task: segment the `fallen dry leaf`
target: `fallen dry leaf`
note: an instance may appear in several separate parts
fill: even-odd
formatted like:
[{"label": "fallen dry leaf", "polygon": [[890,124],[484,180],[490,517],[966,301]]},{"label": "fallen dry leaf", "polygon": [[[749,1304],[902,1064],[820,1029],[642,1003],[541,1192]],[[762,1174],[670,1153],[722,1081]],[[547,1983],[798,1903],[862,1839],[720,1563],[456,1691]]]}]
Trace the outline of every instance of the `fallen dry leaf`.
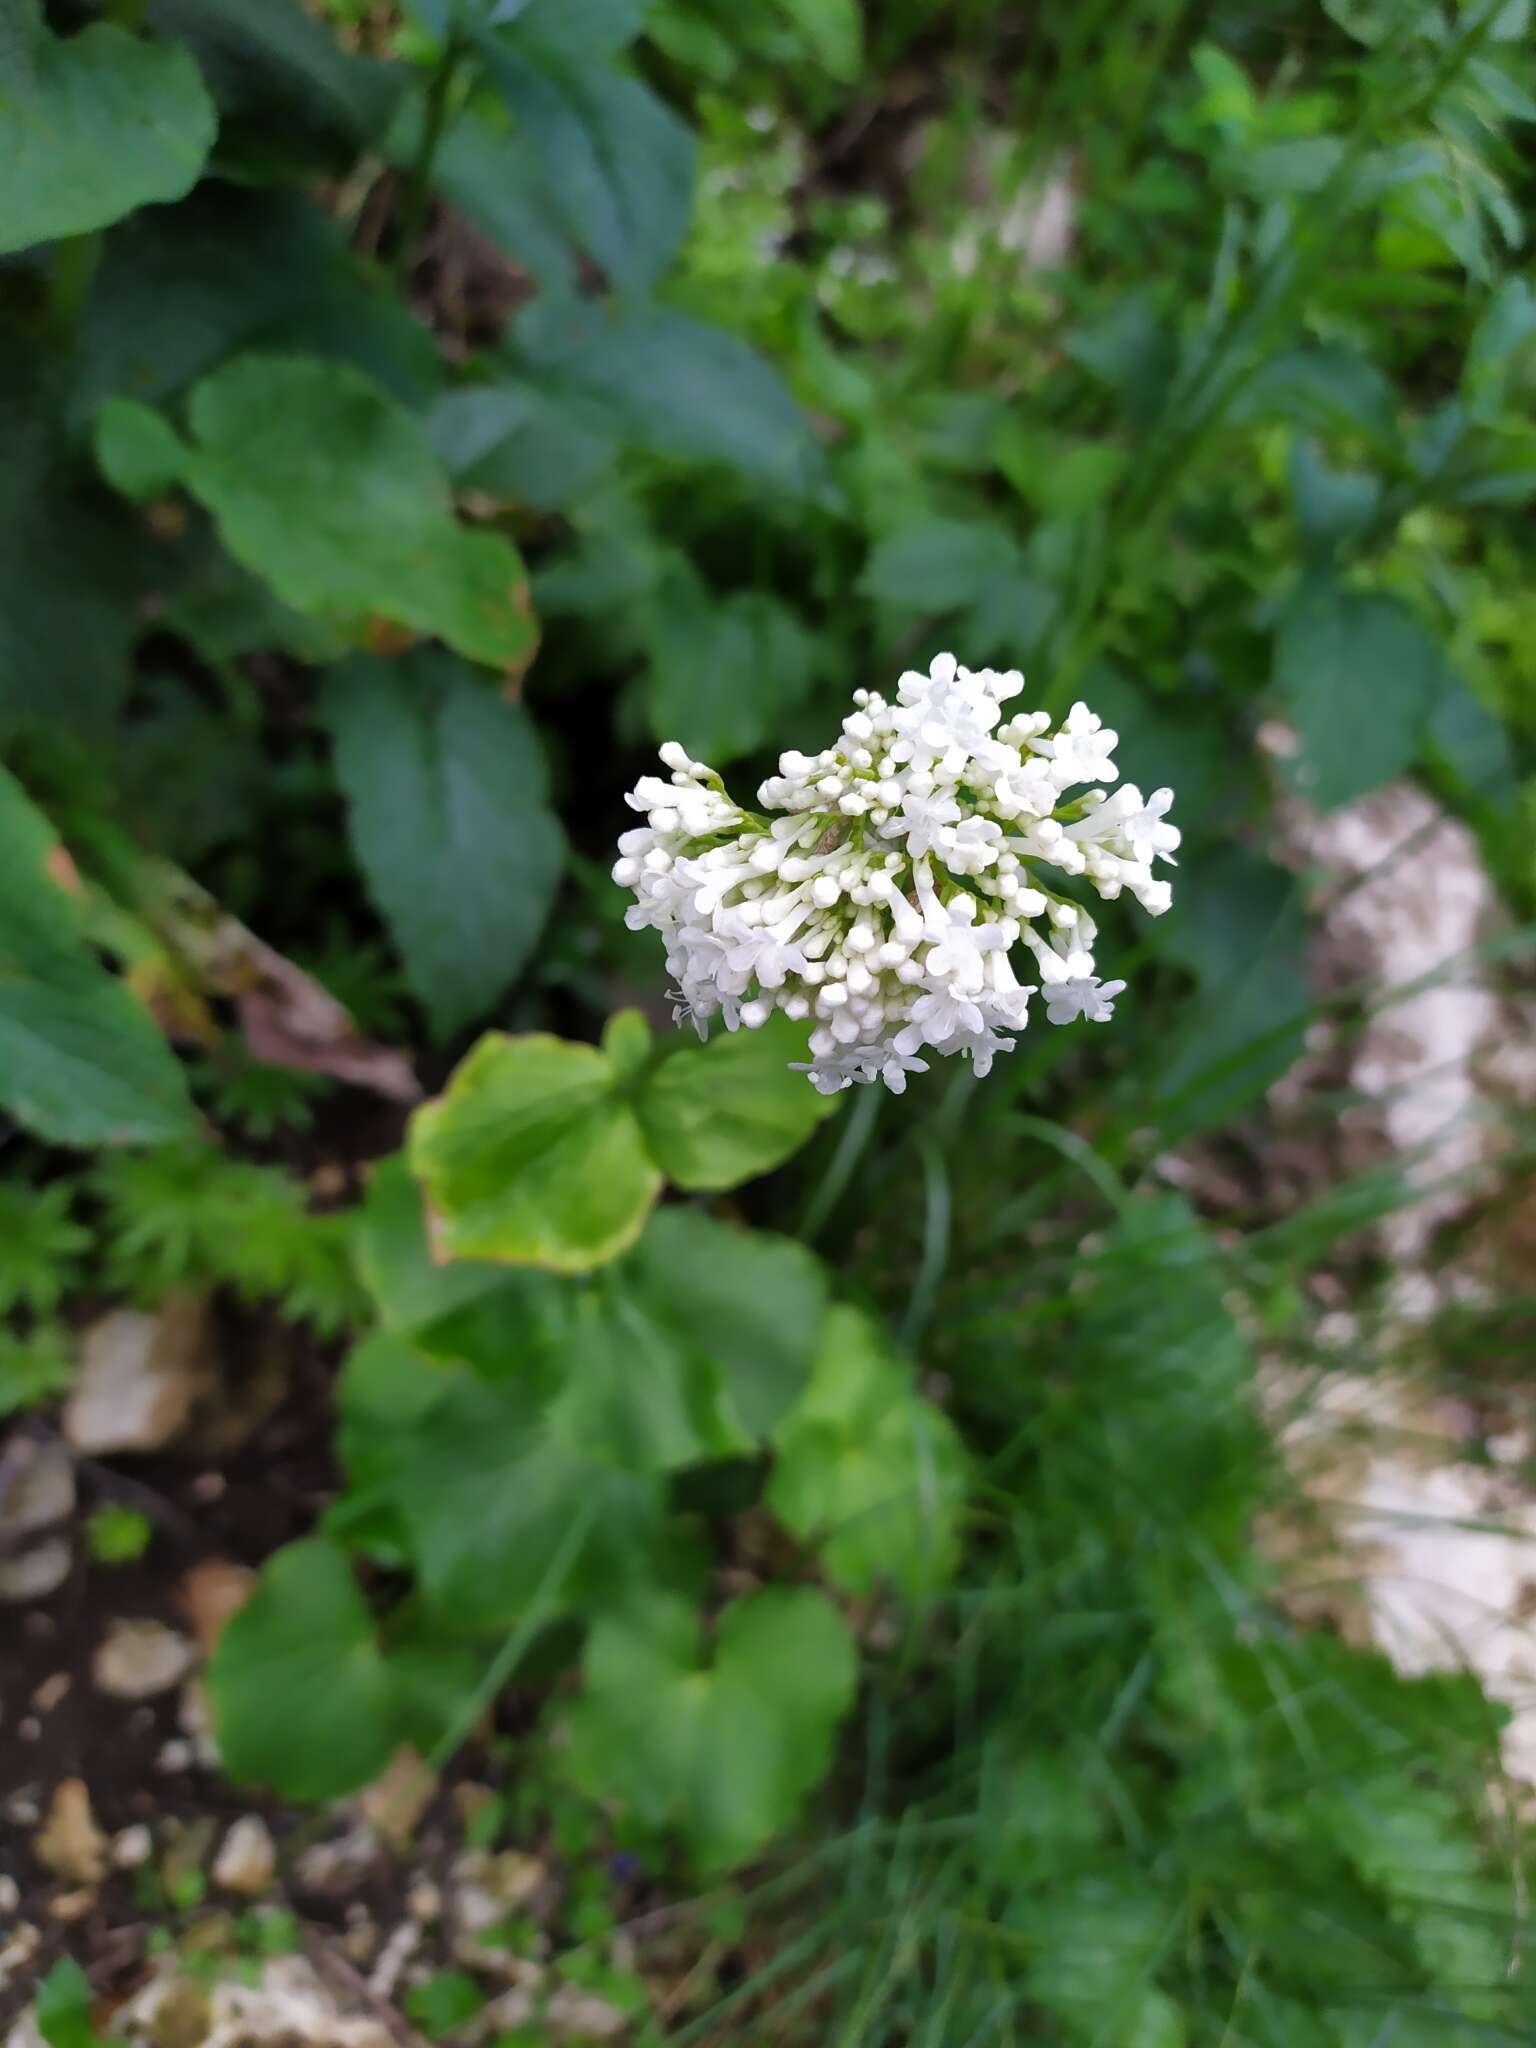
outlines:
[{"label": "fallen dry leaf", "polygon": [[133,910],[165,948],[183,980],[202,992],[234,1001],[252,1057],[262,1062],[322,1073],[404,1104],[419,1100],[422,1092],[405,1054],[365,1039],[344,1006],[314,978],[254,934],[188,876],[168,862],[144,856],[133,867]]},{"label": "fallen dry leaf", "polygon": [[399,1746],[384,1772],[358,1794],[358,1807],[367,1822],[397,1850],[404,1849],[436,1789],[437,1776],[409,1743]]},{"label": "fallen dry leaf", "polygon": [[57,1785],[45,1823],[33,1840],[34,1854],[49,1872],[75,1885],[93,1885],[100,1882],[107,1871],[109,1842],[96,1824],[87,1787],[82,1779],[69,1777]]},{"label": "fallen dry leaf", "polygon": [[212,1558],[202,1561],[184,1574],[179,1587],[179,1602],[192,1628],[203,1656],[210,1656],[226,1623],[248,1600],[256,1585],[255,1572],[225,1559]]}]

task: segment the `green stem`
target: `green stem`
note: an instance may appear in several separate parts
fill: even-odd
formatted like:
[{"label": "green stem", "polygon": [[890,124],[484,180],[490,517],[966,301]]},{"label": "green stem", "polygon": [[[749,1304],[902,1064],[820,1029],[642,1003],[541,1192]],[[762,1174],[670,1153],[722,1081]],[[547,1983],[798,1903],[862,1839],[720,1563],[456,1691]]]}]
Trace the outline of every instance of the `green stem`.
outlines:
[{"label": "green stem", "polygon": [[54,251],[49,311],[50,326],[61,340],[72,341],[83,319],[101,252],[101,234],[99,230],[61,240]]},{"label": "green stem", "polygon": [[576,1510],[562,1540],[552,1557],[524,1613],[492,1661],[482,1679],[451,1722],[428,1759],[433,1771],[441,1772],[473,1730],[478,1721],[510,1679],[538,1631],[553,1617],[556,1602],[596,1517],[597,1503],[590,1499]]},{"label": "green stem", "polygon": [[396,279],[404,286],[413,272],[427,212],[436,159],[449,124],[448,111],[453,83],[464,53],[462,43],[452,37],[446,42],[426,88],[421,136],[407,178],[400,209],[398,243],[395,259]]}]

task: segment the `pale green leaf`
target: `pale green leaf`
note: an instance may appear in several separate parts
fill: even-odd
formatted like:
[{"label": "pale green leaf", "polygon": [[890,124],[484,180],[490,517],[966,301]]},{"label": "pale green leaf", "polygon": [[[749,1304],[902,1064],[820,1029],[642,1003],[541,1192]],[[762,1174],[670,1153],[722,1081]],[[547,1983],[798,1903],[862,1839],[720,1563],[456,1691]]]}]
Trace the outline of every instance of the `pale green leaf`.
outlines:
[{"label": "pale green leaf", "polygon": [[766,1495],[768,1505],[795,1537],[818,1546],[828,1577],[851,1591],[865,1594],[886,1578],[913,1595],[939,1585],[954,1567],[967,1473],[966,1457],[954,1427],[940,1411],[915,1391],[911,1366],[894,1355],[870,1316],[841,1305],[829,1311],[809,1386],[775,1432],[776,1461]]},{"label": "pale green leaf", "polygon": [[21,0],[32,43],[29,82],[0,87],[0,254],[92,232],[144,205],[180,198],[195,183],[215,136],[216,113],[192,57],[181,47],[148,43],[112,22],[95,22],[66,39],[48,34],[34,0]]},{"label": "pale green leaf", "polygon": [[567,1272],[585,1271],[614,1256],[635,1240],[661,1187],[662,1174],[645,1148],[633,1111],[618,1089],[618,1070],[602,1051],[542,1034],[511,1037],[492,1033],[482,1038],[456,1070],[443,1095],[415,1112],[409,1140],[410,1164],[427,1189],[440,1249],[450,1256],[491,1259]]},{"label": "pale green leaf", "polygon": [[359,657],[328,679],[323,701],[355,851],[370,894],[399,946],[409,981],[441,1039],[485,1013],[515,980],[536,944],[552,903],[563,861],[564,837],[548,799],[547,773],[538,737],[526,712],[451,657],[437,650],[419,650],[393,663]]},{"label": "pale green leaf", "polygon": [[465,528],[456,521],[446,478],[418,423],[355,369],[343,364],[293,356],[251,354],[238,358],[207,376],[192,392],[189,411],[196,445],[185,464],[186,483],[214,514],[228,548],[298,612],[314,614],[360,631],[375,616],[441,638],[470,658],[503,667],[525,660],[536,642],[521,559],[503,535]]},{"label": "pale green leaf", "polygon": [[676,1827],[702,1873],[725,1871],[747,1860],[794,1820],[802,1799],[827,1769],[835,1729],[852,1703],[856,1679],[855,1651],[836,1608],[811,1588],[772,1588],[731,1604],[718,1620],[712,1657],[702,1651],[696,1614],[688,1603],[657,1594],[595,1624],[583,1658],[584,1693],[568,1717],[566,1767],[577,1784],[594,1797],[615,1801],[650,1827]]},{"label": "pale green leaf", "polygon": [[777,1012],[762,1029],[722,1033],[702,1047],[680,1047],[661,1062],[646,1079],[636,1099],[636,1110],[650,1152],[677,1186],[693,1191],[724,1190],[771,1169],[792,1155],[839,1105],[838,1098],[821,1095],[789,1062],[806,1059],[804,1030]]},{"label": "pale green leaf", "polygon": [[178,481],[185,461],[185,447],[161,413],[135,400],[111,397],[102,406],[94,424],[97,461],[108,481],[128,498],[145,499],[165,493]]}]

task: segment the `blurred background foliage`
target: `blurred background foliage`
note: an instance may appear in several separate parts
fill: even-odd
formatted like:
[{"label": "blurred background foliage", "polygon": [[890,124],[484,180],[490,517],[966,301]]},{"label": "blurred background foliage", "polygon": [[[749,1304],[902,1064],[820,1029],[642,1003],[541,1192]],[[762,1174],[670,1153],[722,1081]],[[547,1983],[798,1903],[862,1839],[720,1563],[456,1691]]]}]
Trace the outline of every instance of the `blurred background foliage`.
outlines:
[{"label": "blurred background foliage", "polygon": [[[260,1614],[373,1655],[370,1617],[335,1545],[443,1587],[461,1566],[403,1532],[402,1432],[430,1444],[450,1504],[476,1437],[514,1428],[506,1344],[553,1346],[544,1294],[502,1295],[497,1335],[429,1334],[485,1284],[381,1229],[408,1101],[440,1086],[486,1026],[587,1040],[626,1002],[664,1018],[653,937],[628,933],[607,870],[627,788],[669,737],[751,785],[784,747],[819,745],[849,695],[949,646],[970,664],[1018,665],[1054,714],[1080,694],[1120,732],[1126,774],[1175,789],[1184,842],[1174,910],[1121,953],[1130,989],[1112,1028],[1042,1033],[983,1083],[931,1073],[899,1104],[864,1090],[774,1174],[696,1206],[816,1248],[841,1297],[885,1326],[842,1325],[837,1367],[768,1461],[714,1444],[671,1484],[690,1539],[658,1562],[643,1655],[598,1601],[582,1705],[562,1719],[575,1654],[522,1583],[510,1662],[483,1625],[448,1646],[407,1602],[390,1655],[414,1658],[409,1728],[449,1752],[521,1658],[523,1827],[575,1788],[618,1808],[621,1846],[674,1901],[788,1824],[775,1860],[689,1906],[696,1953],[675,2011],[634,2022],[637,2038],[1125,2048],[1446,2048],[1533,2039],[1527,1839],[1498,1759],[1502,1714],[1468,1673],[1404,1677],[1332,1616],[1306,1623],[1266,1519],[1305,1519],[1264,1387],[1283,1366],[1303,1409],[1337,1357],[1322,1326],[1346,1302],[1353,1370],[1412,1373],[1502,1416],[1528,1392],[1530,1292],[1518,1250],[1403,1333],[1402,1260],[1376,1226],[1426,1198],[1421,1162],[1388,1152],[1360,1171],[1334,1144],[1359,1088],[1330,1071],[1281,1137],[1269,1091],[1324,1029],[1347,1047],[1381,1003],[1371,960],[1320,963],[1318,906],[1338,885],[1297,827],[1410,778],[1470,834],[1499,915],[1438,979],[1528,983],[1536,816],[1536,304],[1529,254],[1536,86],[1530,0],[731,0],[155,1],[106,9],[26,1],[0,47],[0,487],[8,513],[0,577],[0,1105],[13,1121],[0,1206],[0,1412],[46,1419],[72,1384],[81,1328],[110,1305],[203,1290],[335,1363],[346,1492],[298,1566],[269,1569]],[[762,1643],[721,1630],[709,1742],[752,1817],[708,1817],[710,1786],[654,1786],[622,1695],[694,1668],[688,1633],[746,1573]],[[785,1661],[835,1665],[809,1582],[835,1585],[860,1652],[859,1702],[811,1810],[806,1769],[764,1782],[752,1710]],[[252,1620],[239,1640],[270,1716],[245,1772],[306,1797],[376,1703],[370,1677],[331,1731],[272,1705],[272,1646]],[[1508,1143],[1421,1257],[1431,1278],[1527,1196],[1523,1115],[1488,1105]],[[838,1714],[807,1683],[773,1723],[818,1766]],[[431,1420],[390,1342],[473,1367]],[[599,1884],[565,1938],[573,1974],[620,1917]],[[711,1250],[669,1250],[678,1301]],[[913,1465],[941,1476],[934,1546]],[[868,1541],[888,1473],[903,1514]]]}]

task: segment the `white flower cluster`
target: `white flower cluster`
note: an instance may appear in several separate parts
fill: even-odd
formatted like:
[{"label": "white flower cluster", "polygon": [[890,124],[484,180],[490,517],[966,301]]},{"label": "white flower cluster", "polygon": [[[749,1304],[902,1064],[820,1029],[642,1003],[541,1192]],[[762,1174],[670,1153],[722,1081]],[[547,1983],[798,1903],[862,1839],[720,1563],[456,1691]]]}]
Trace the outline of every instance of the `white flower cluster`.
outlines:
[{"label": "white flower cluster", "polygon": [[[968,671],[947,654],[902,677],[894,701],[860,690],[837,744],[813,757],[787,752],[759,792],[760,813],[735,804],[716,773],[671,742],[660,750],[671,780],[646,776],[627,799],[648,823],[623,835],[613,879],[636,894],[628,925],[660,930],[678,987],[676,1021],[691,1018],[701,1035],[717,1013],[731,1029],[762,1026],[775,1009],[811,1021],[809,1079],[823,1093],[879,1078],[899,1094],[909,1072],[927,1071],[922,1052],[968,1054],[979,1076],[1013,1044],[1038,989],[1050,1023],[1108,1019],[1123,982],[1097,980],[1092,952],[1097,928],[1087,911],[1047,887],[1039,868],[1078,877],[1107,901],[1128,890],[1154,916],[1170,906],[1170,885],[1151,872],[1155,858],[1169,859],[1181,836],[1166,819],[1173,792],[1073,787],[1115,782],[1115,735],[1079,702],[1055,731],[1043,711],[1003,718],[1003,704],[1024,687],[1019,672]],[[1022,946],[1030,982],[1017,979],[1012,955]]]}]

